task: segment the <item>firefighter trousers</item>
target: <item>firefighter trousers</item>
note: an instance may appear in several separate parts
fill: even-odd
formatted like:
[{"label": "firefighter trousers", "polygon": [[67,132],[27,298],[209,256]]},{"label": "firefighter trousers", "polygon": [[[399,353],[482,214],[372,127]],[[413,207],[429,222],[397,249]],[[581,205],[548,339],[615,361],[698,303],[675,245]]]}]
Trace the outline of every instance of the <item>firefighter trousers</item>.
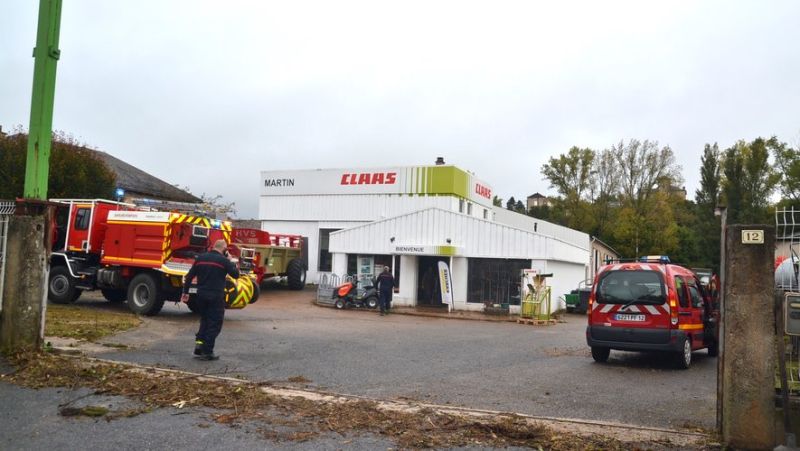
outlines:
[{"label": "firefighter trousers", "polygon": [[197,299],[198,310],[201,315],[201,319],[199,329],[196,335],[196,343],[202,343],[202,355],[208,355],[213,354],[216,339],[221,331],[224,317],[225,309],[224,293],[202,293],[198,292]]}]

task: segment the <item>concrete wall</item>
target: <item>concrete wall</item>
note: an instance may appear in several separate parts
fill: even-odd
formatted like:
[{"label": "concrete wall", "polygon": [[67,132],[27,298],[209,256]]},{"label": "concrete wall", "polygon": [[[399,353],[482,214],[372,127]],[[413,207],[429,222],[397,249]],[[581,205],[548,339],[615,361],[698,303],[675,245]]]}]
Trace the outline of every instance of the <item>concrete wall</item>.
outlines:
[{"label": "concrete wall", "polygon": [[[724,275],[722,315],[722,339],[723,347],[720,359],[722,370],[722,433],[725,444],[737,449],[772,449],[775,444],[774,430],[775,394],[774,390],[775,370],[774,347],[775,340],[774,319],[774,259],[775,233],[773,227],[761,225],[733,225],[726,228]],[[764,230],[764,242],[759,244],[742,243],[744,230]]]},{"label": "concrete wall", "polygon": [[5,280],[3,286],[3,309],[0,313],[0,349],[12,349],[25,348],[42,349],[43,345],[48,269],[47,254],[44,241],[46,225],[44,215],[14,216],[9,218],[5,268]]}]

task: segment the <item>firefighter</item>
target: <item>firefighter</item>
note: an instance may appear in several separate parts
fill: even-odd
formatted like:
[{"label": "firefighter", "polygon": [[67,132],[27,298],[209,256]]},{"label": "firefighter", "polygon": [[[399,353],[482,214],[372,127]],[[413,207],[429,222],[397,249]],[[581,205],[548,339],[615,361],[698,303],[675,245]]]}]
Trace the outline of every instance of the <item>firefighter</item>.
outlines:
[{"label": "firefighter", "polygon": [[384,266],[384,270],[377,278],[377,284],[379,291],[379,297],[380,315],[383,316],[390,311],[391,307],[392,295],[395,282],[393,275],[391,274],[389,266]]},{"label": "firefighter", "polygon": [[200,256],[192,266],[186,276],[181,301],[185,303],[189,302],[189,286],[194,277],[197,276],[197,291],[196,300],[201,319],[199,329],[196,335],[194,354],[201,360],[215,360],[219,358],[214,352],[215,340],[221,331],[225,309],[225,300],[224,293],[226,274],[234,278],[239,278],[240,274],[237,268],[227,257],[227,243],[223,240],[217,240],[210,251]]}]

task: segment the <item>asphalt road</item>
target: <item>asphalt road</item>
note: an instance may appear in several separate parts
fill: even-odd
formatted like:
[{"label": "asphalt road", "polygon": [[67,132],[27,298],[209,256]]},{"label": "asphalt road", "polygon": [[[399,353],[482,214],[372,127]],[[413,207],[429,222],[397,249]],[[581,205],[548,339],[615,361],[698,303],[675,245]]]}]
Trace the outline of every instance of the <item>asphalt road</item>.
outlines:
[{"label": "asphalt road", "polygon": [[[705,351],[695,352],[690,370],[675,370],[666,355],[614,352],[606,365],[593,362],[585,342],[585,316],[568,315],[567,322],[551,326],[537,326],[500,322],[468,321],[395,314],[382,317],[368,310],[340,310],[312,305],[315,290],[296,292],[278,289],[263,290],[259,301],[243,310],[228,311],[216,351],[222,358],[215,362],[200,362],[190,356],[199,319],[183,306],[167,303],[162,312],[139,328],[107,338],[105,342],[128,345],[131,349],[103,351],[92,356],[103,358],[201,372],[239,376],[256,381],[284,381],[300,375],[311,382],[295,385],[360,396],[411,400],[552,417],[609,421],[676,429],[700,427],[713,430],[715,423],[716,387],[716,359],[707,356]],[[87,296],[77,303],[92,308],[127,310],[126,304],[114,305]]]}]

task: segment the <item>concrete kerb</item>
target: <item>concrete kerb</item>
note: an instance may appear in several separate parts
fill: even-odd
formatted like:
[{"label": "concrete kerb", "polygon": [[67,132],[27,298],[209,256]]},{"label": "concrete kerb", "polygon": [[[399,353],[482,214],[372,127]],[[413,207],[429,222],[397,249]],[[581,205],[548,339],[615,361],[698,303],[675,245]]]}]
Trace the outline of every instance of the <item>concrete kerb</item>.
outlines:
[{"label": "concrete kerb", "polygon": [[[327,392],[320,390],[272,385],[260,387],[262,391],[273,396],[285,398],[302,398],[313,402],[330,403],[344,403],[358,401],[369,401],[375,403],[382,410],[414,414],[424,409],[446,414],[467,417],[478,421],[507,416],[546,426],[559,433],[578,434],[587,437],[600,435],[613,438],[629,444],[652,442],[664,444],[669,449],[676,447],[680,449],[698,449],[713,445],[714,436],[708,434],[601,421],[539,416],[455,406],[381,399],[354,395]],[[132,370],[146,372],[157,372],[181,378],[193,377],[203,380],[214,380],[237,384],[250,384],[255,383],[231,377],[219,376],[127,363],[122,363]],[[95,358],[86,358],[90,362],[113,364],[119,364],[122,362]],[[174,404],[176,408],[182,408],[191,402],[187,401]]]}]

